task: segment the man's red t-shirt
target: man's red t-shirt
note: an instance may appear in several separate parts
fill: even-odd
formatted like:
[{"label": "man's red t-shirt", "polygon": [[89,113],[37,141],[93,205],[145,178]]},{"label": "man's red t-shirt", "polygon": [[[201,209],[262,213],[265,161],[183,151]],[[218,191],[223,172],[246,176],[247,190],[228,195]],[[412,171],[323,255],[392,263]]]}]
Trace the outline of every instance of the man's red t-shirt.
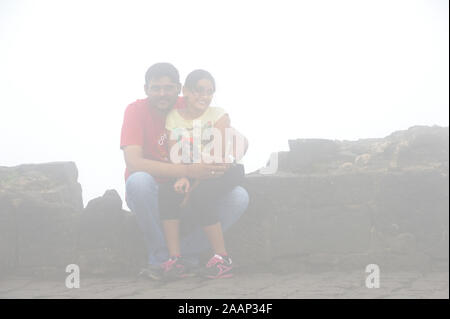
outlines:
[{"label": "man's red t-shirt", "polygon": [[[157,109],[150,106],[147,98],[138,100],[128,106],[125,111],[121,134],[120,148],[129,145],[140,145],[143,149],[143,157],[147,159],[155,160],[169,163],[168,140],[165,129],[165,122],[167,113],[162,113]],[[174,108],[179,108],[184,107],[184,101],[182,97],[179,97]],[[125,182],[130,174],[127,168],[125,171]]]}]

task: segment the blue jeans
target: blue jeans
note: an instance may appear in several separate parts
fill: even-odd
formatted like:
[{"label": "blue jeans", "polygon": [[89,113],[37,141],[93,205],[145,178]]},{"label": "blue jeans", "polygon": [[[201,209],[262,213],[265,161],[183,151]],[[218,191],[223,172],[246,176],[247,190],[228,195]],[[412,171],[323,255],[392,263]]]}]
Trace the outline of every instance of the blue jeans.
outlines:
[{"label": "blue jeans", "polygon": [[[161,222],[158,203],[158,192],[159,188],[158,183],[151,175],[145,172],[135,172],[129,176],[126,182],[126,202],[131,211],[136,214],[138,224],[144,236],[145,241],[148,253],[148,263],[152,265],[157,265],[166,261],[169,257]],[[222,228],[224,232],[233,224],[238,220],[248,207],[249,199],[247,191],[242,186],[238,186],[218,200],[216,207],[217,211]],[[188,258],[195,259],[198,255],[206,250],[210,247],[206,235],[201,227],[197,226],[180,239],[180,247],[182,255]]]}]

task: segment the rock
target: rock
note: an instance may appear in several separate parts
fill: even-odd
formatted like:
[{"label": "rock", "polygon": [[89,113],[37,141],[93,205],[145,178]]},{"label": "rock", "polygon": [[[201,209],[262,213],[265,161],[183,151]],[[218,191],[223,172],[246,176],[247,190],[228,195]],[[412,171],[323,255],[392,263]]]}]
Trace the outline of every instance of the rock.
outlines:
[{"label": "rock", "polygon": [[[242,229],[237,225],[227,234],[233,254],[245,261],[251,262],[257,260],[268,262],[289,254],[322,253],[344,253],[363,252],[369,250],[370,240],[370,217],[368,205],[357,205],[358,201],[352,196],[342,194],[342,190],[348,189],[350,193],[354,188],[341,182],[352,183],[361,190],[357,183],[359,179],[341,179],[341,176],[299,176],[290,178],[274,176],[258,176],[254,175],[248,177],[246,187],[250,195],[250,207],[243,217],[239,224],[244,225]],[[260,257],[244,258],[246,252],[250,252]],[[279,194],[268,198],[267,194]],[[365,192],[371,192],[369,187]]]},{"label": "rock", "polygon": [[341,141],[321,139],[305,139],[289,140],[290,152],[279,152],[279,170],[303,174],[320,173],[331,173],[336,172],[343,168],[350,168],[348,162],[357,164],[353,169],[362,169],[368,171],[377,171],[389,169],[426,168],[436,168],[448,174],[449,160],[449,127],[429,126],[414,126],[407,130],[395,132],[382,139],[362,139],[355,141]]},{"label": "rock", "polygon": [[46,268],[46,273],[63,273],[66,266],[74,262],[76,254],[76,235],[78,223],[79,211],[76,211],[73,207],[69,206],[41,201],[36,201],[31,198],[24,197],[15,208],[15,216],[17,224],[17,267],[24,273],[35,273],[42,269]]},{"label": "rock", "polygon": [[295,140],[288,140],[290,149],[287,166],[288,165],[287,169],[297,173],[323,171],[324,169],[328,169],[332,167],[339,150],[339,146],[336,142],[324,139],[299,139]]},{"label": "rock", "polygon": [[5,196],[0,194],[0,278],[7,275],[11,273],[17,265],[17,223],[15,217],[14,207],[11,199]]},{"label": "rock", "polygon": [[340,167],[341,169],[346,170],[347,170],[347,171],[352,169],[353,167],[353,163],[350,162],[347,162],[343,163]]},{"label": "rock", "polygon": [[390,251],[385,251],[383,252],[375,253],[371,253],[370,256],[371,263],[377,264],[382,272],[389,271],[417,271],[425,273],[433,271],[434,267],[434,263],[430,257],[426,254],[422,252],[406,253],[398,253]]},{"label": "rock", "polygon": [[0,193],[4,194],[13,200],[21,198],[22,194],[26,194],[27,197],[40,201],[71,206],[74,210],[81,210],[83,206],[81,186],[77,181],[78,175],[78,171],[74,162],[54,162],[53,163],[35,164],[26,164],[13,167],[0,167]]},{"label": "rock", "polygon": [[134,215],[122,209],[122,201],[116,190],[107,190],[103,196],[90,200],[81,216],[78,238],[78,260],[85,273],[97,274],[137,272],[140,267],[144,264],[146,259],[143,239],[139,231]]},{"label": "rock", "polygon": [[392,242],[391,251],[398,253],[403,253],[408,254],[415,253],[417,249],[416,244],[416,239],[414,235],[410,233],[402,233],[397,236],[396,236],[394,241]]},{"label": "rock", "polygon": [[358,155],[355,159],[355,164],[363,167],[368,165],[370,161],[371,155],[367,153],[363,153],[365,154]]},{"label": "rock", "polygon": [[394,133],[387,137],[389,139],[397,143],[396,150],[396,158],[399,166],[408,166],[429,165],[435,163],[448,163],[449,157],[449,134],[448,127],[444,128],[437,126],[430,127],[424,126],[414,126],[405,131],[399,131]]},{"label": "rock", "polygon": [[[245,258],[243,251],[251,251],[269,266],[271,261],[290,255],[319,254],[334,256],[340,261],[329,266],[344,268],[370,260],[371,254],[377,254],[380,261],[392,268],[399,267],[429,269],[434,257],[448,263],[448,218],[448,176],[435,168],[412,168],[407,170],[393,171],[355,171],[330,174],[290,174],[280,171],[272,175],[261,175],[254,173],[247,176],[246,188],[249,192],[251,204],[242,221],[246,227],[232,229],[230,236],[233,250],[238,252],[241,259]],[[391,254],[396,262],[385,261]],[[358,262],[347,256],[356,256]]]},{"label": "rock", "polygon": [[386,227],[392,224],[396,224],[402,232],[410,233],[414,235],[417,240],[417,245],[425,252],[437,242],[438,242],[443,231],[447,230],[449,221],[448,217],[448,177],[443,176],[439,171],[431,169],[425,170],[416,170],[378,174],[376,182],[377,184],[374,192],[372,216],[373,224],[380,231],[385,232]]},{"label": "rock", "polygon": [[75,246],[77,219],[82,208],[81,186],[77,181],[78,173],[74,162],[56,162],[44,164],[29,164],[12,167],[0,167],[0,219],[3,219],[0,245],[2,264],[2,268],[10,269],[12,266],[17,273],[34,274],[43,269],[48,273],[64,273],[64,269],[67,264],[72,262],[75,255]]}]

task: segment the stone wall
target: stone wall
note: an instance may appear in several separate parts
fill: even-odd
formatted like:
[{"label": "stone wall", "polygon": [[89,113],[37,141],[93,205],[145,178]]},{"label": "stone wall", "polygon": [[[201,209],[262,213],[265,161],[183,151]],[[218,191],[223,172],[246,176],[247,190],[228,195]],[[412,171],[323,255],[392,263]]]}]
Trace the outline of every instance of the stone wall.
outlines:
[{"label": "stone wall", "polygon": [[[289,140],[290,152],[278,152],[278,171],[270,176],[255,172],[247,175],[245,186],[250,195],[250,207],[242,218],[226,235],[228,248],[243,271],[250,268],[264,271],[285,272],[301,269],[307,270],[352,269],[375,263],[386,269],[412,269],[426,271],[448,268],[449,232],[448,128],[416,126],[404,131],[399,131],[381,139],[367,139],[355,141],[339,141],[312,139]],[[145,263],[145,250],[133,213],[122,209],[122,202],[116,191],[108,189],[102,197],[91,200],[86,207],[82,206],[81,187],[77,181],[77,168],[72,161],[34,165],[22,165],[15,167],[0,167],[0,276],[23,274],[38,276],[65,276],[65,266],[72,263],[79,264],[84,274],[135,274]]]},{"label": "stone wall", "polygon": [[78,174],[75,164],[70,162],[23,165],[15,167],[0,167],[0,276],[12,273],[41,273],[66,266],[76,253],[76,238],[78,230],[78,218],[83,208],[80,184],[77,182]]},{"label": "stone wall", "polygon": [[290,152],[278,152],[278,172],[267,176],[256,172],[248,175],[246,187],[251,194],[251,205],[243,220],[228,234],[230,243],[239,251],[239,260],[250,254],[252,259],[276,269],[290,269],[298,266],[310,269],[327,269],[363,267],[370,263],[375,263],[385,268],[419,269],[424,271],[443,268],[448,270],[449,234],[449,128],[438,127],[414,126],[407,130],[395,132],[385,138],[350,141],[315,139],[289,140]]}]

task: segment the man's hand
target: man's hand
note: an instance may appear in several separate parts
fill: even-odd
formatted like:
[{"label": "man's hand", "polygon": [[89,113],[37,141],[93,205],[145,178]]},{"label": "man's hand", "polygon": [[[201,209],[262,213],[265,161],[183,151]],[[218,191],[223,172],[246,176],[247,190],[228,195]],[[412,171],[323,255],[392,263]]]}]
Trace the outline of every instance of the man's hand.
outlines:
[{"label": "man's hand", "polygon": [[186,164],[175,164],[163,162],[155,160],[151,160],[143,158],[143,151],[141,146],[137,145],[130,145],[125,147],[124,148],[124,156],[127,167],[130,173],[138,171],[144,171],[153,176],[172,177],[185,177],[197,179],[202,179],[218,177],[222,176],[225,171],[230,167],[230,164],[211,164],[197,163],[185,165]]},{"label": "man's hand", "polygon": [[211,164],[193,163],[195,164],[186,165],[187,176],[192,178],[203,179],[219,177],[223,175],[225,171],[229,170],[230,164],[225,163],[223,164]]}]

